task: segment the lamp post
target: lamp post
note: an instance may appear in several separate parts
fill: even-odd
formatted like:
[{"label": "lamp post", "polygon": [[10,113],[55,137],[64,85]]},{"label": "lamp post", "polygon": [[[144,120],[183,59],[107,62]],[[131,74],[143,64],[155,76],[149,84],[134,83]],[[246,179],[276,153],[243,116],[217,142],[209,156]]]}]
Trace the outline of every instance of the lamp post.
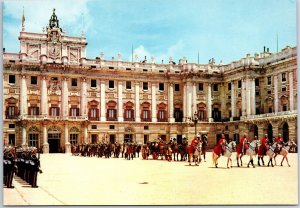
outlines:
[{"label": "lamp post", "polygon": [[193,119],[195,127],[195,136],[197,136],[197,131],[196,127],[198,120],[197,114],[195,111]]}]

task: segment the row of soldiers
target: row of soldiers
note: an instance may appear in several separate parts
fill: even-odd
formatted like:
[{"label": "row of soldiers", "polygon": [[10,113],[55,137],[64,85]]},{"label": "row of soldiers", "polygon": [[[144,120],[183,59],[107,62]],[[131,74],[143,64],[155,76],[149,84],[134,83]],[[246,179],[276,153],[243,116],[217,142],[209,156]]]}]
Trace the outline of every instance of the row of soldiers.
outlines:
[{"label": "row of soldiers", "polygon": [[35,147],[21,148],[16,149],[16,148],[8,146],[10,147],[4,147],[4,158],[3,162],[4,176],[4,185],[8,188],[15,188],[12,184],[14,174],[15,174],[32,186],[33,188],[37,188],[37,177],[38,173],[42,173],[42,171],[40,167],[40,161],[38,157],[37,156],[37,150]]}]

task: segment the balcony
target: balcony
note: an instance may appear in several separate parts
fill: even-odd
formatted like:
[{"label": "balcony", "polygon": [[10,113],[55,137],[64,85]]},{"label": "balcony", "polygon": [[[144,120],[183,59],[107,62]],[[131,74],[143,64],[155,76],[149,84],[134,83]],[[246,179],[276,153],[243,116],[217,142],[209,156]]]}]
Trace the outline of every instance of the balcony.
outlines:
[{"label": "balcony", "polygon": [[141,121],[147,122],[151,122],[151,118],[142,118]]},{"label": "balcony", "polygon": [[20,117],[17,115],[6,115],[5,118],[8,119],[18,119]]},{"label": "balcony", "polygon": [[274,113],[276,112],[263,114],[255,115],[249,115],[243,119],[246,120],[250,120],[255,119],[266,118],[279,117],[287,115],[297,115],[297,110],[292,110],[294,111],[285,111]]},{"label": "balcony", "polygon": [[28,120],[36,121],[40,121],[48,118],[47,117],[46,115],[25,115],[21,117],[21,119]]},{"label": "balcony", "polygon": [[99,117],[88,117],[88,120],[93,121],[99,121]]},{"label": "balcony", "polygon": [[106,120],[109,121],[117,121],[117,118],[115,117],[106,117]]},{"label": "balcony", "polygon": [[88,117],[86,116],[68,116],[68,120],[71,121],[81,121],[88,120]]}]

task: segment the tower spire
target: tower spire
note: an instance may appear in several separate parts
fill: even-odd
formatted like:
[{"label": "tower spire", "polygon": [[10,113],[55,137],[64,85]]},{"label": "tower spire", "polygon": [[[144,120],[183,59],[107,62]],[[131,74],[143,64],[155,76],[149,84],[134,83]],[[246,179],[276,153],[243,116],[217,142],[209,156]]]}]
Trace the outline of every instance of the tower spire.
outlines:
[{"label": "tower spire", "polygon": [[23,7],[23,11],[22,20],[22,32],[26,31],[25,30],[25,23],[24,25],[25,21],[24,9],[24,5]]}]

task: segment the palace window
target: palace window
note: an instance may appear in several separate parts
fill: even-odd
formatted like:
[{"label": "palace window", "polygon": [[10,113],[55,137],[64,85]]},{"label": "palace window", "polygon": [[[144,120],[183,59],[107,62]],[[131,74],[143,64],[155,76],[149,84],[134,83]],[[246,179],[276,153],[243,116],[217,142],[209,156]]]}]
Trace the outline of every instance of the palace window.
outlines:
[{"label": "palace window", "polygon": [[181,110],[179,109],[181,108],[175,108],[174,110],[174,114],[175,122],[182,122],[183,116],[183,114]]},{"label": "palace window", "polygon": [[37,107],[29,107],[28,110],[28,114],[31,115],[39,115],[39,108]]},{"label": "palace window", "polygon": [[11,145],[15,146],[15,134],[7,134],[10,136],[8,137],[9,139],[8,143]]},{"label": "palace window", "polygon": [[29,136],[29,144],[27,144],[31,147],[35,147],[38,148],[38,133],[30,133]]},{"label": "palace window", "polygon": [[98,109],[95,107],[91,107],[89,110],[89,115],[88,113],[89,120],[98,120],[99,114],[99,109]]},{"label": "palace window", "polygon": [[242,82],[240,79],[238,82],[238,88],[241,88]]},{"label": "palace window", "polygon": [[267,77],[267,84],[270,85],[271,85],[272,81],[271,80],[271,76]]},{"label": "palace window", "polygon": [[6,118],[12,119],[17,117],[16,107],[14,106],[8,106],[7,109],[6,114]]},{"label": "palace window", "polygon": [[144,126],[144,130],[149,130],[149,126]]},{"label": "palace window", "polygon": [[287,105],[283,105],[282,107],[282,111],[287,111]]},{"label": "palace window", "polygon": [[31,76],[31,85],[37,85],[37,76]]},{"label": "palace window", "polygon": [[148,90],[148,82],[143,82],[143,90]]},{"label": "palace window", "polygon": [[109,80],[109,87],[110,89],[114,89],[114,81],[113,80]]},{"label": "palace window", "polygon": [[72,116],[79,116],[79,108],[76,107],[78,106],[71,106],[69,115]]},{"label": "palace window", "polygon": [[164,91],[164,83],[159,83],[159,91]]},{"label": "palace window", "polygon": [[213,90],[216,91],[218,91],[218,84],[214,84],[213,86]]},{"label": "palace window", "polygon": [[180,91],[180,84],[175,84],[175,91]]},{"label": "palace window", "polygon": [[286,80],[286,73],[282,73],[282,82],[285,82]]},{"label": "palace window", "polygon": [[109,125],[109,129],[112,130],[116,129],[115,128],[115,125]]},{"label": "palace window", "polygon": [[132,89],[131,85],[131,81],[126,81],[126,89],[130,90],[131,89]]},{"label": "palace window", "polygon": [[269,113],[272,113],[273,111],[272,107],[269,107],[268,110]]},{"label": "palace window", "polygon": [[150,115],[150,110],[143,110],[142,113],[142,121],[150,121],[151,120]]},{"label": "palace window", "polygon": [[255,80],[255,86],[259,86],[259,79],[257,77]]},{"label": "palace window", "polygon": [[166,122],[167,120],[166,113],[167,115],[166,110],[159,110],[158,113],[158,121],[161,122]]},{"label": "palace window", "polygon": [[91,129],[97,129],[97,125],[91,125]]},{"label": "palace window", "polygon": [[59,108],[57,107],[50,107],[49,112],[50,116],[59,116]]},{"label": "palace window", "polygon": [[133,121],[134,119],[134,110],[132,109],[125,109],[124,115],[125,113],[124,120],[127,121]]},{"label": "palace window", "polygon": [[228,91],[231,91],[231,83],[228,83]]},{"label": "palace window", "polygon": [[78,133],[71,133],[70,136],[70,144],[73,145],[79,144],[78,143]]},{"label": "palace window", "polygon": [[91,87],[97,87],[97,80],[93,79],[91,79]]},{"label": "palace window", "polygon": [[77,79],[76,78],[72,78],[71,81],[71,86],[73,87],[77,87]]},{"label": "palace window", "polygon": [[107,120],[110,121],[116,121],[117,119],[117,113],[116,109],[108,109],[107,112]]},{"label": "palace window", "polygon": [[198,87],[199,91],[203,91],[203,83],[199,83]]},{"label": "palace window", "polygon": [[9,124],[9,128],[15,128],[15,124]]},{"label": "palace window", "polygon": [[286,87],[283,87],[282,90],[282,92],[286,91]]},{"label": "palace window", "polygon": [[16,81],[15,76],[16,75],[9,75],[9,83],[11,84],[15,84]]}]

